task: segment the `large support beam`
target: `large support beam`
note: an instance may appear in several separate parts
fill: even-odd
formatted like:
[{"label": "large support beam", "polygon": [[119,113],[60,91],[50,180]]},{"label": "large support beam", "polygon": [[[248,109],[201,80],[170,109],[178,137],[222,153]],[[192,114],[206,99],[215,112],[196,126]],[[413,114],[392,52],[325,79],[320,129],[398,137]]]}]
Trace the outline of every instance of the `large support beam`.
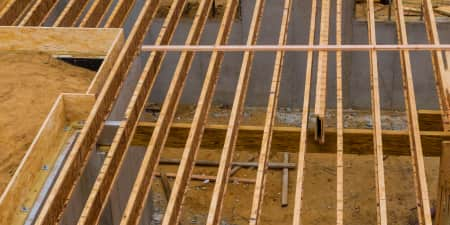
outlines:
[{"label": "large support beam", "polygon": [[[244,54],[242,62],[237,86],[236,87],[236,93],[234,97],[232,109],[227,129],[224,143],[217,175],[217,180],[215,184],[206,224],[209,225],[216,225],[220,224],[222,210],[224,197],[230,174],[231,163],[239,130],[238,128],[243,111],[247,89],[254,56],[254,53],[246,51]],[[256,44],[262,16],[265,0],[256,0],[249,31],[247,39],[247,44],[250,45]]]},{"label": "large support beam", "polygon": [[[188,73],[194,57],[196,53],[190,52],[182,52],[177,65],[164,102],[145,154],[134,184],[121,221],[121,225],[134,225],[138,224],[150,190],[154,176],[154,173],[159,161],[160,155],[165,145],[169,131],[171,125],[181,96]],[[199,43],[201,35],[205,26],[212,4],[212,0],[202,0],[196,14],[185,44],[188,45],[195,45]],[[162,222],[165,224],[172,224],[172,221]]]},{"label": "large support beam", "polygon": [[[188,138],[183,153],[181,162],[177,174],[172,193],[168,202],[163,222],[163,224],[179,224],[180,216],[185,194],[194,168],[194,164],[201,142],[206,123],[207,117],[213,98],[217,81],[224,55],[224,53],[216,51],[212,53],[207,71],[196,109]],[[215,43],[218,45],[226,44],[232,27],[238,4],[238,0],[231,0],[227,2],[226,7]],[[211,7],[209,2],[207,7]]]},{"label": "large support beam", "polygon": [[[273,133],[273,129],[277,112],[278,98],[279,93],[285,53],[282,51],[277,51],[274,64],[274,68],[266,114],[264,129],[260,152],[253,198],[249,225],[256,225],[260,224],[260,216],[261,214],[264,196],[264,189],[266,181],[266,173],[268,166]],[[280,45],[286,44],[287,40],[288,26],[291,12],[292,0],[285,0],[278,43]]]},{"label": "large support beam", "polygon": [[[312,71],[313,63],[313,51],[308,51],[307,56],[307,64],[305,74],[304,97],[303,102],[302,115],[300,135],[300,143],[295,143],[291,146],[299,146],[297,168],[297,172],[294,204],[293,221],[293,225],[302,225],[301,217],[301,213],[303,196],[303,185],[304,177],[305,159],[306,151],[308,147],[307,143],[308,141],[308,129],[309,113],[311,89]],[[317,5],[317,0],[311,0],[311,8],[310,23],[309,36],[308,45],[314,45]],[[317,137],[317,129],[314,130],[315,137]]]},{"label": "large support beam", "polygon": [[96,101],[92,110],[89,115],[77,141],[68,158],[45,203],[35,224],[40,225],[57,224],[75,186],[83,172],[93,147],[97,140],[97,138],[101,131],[105,120],[108,116],[120,90],[123,82],[127,76],[128,72],[137,53],[150,26],[158,4],[159,0],[150,0],[145,3],[131,32],[122,50],[119,54],[118,58]]}]

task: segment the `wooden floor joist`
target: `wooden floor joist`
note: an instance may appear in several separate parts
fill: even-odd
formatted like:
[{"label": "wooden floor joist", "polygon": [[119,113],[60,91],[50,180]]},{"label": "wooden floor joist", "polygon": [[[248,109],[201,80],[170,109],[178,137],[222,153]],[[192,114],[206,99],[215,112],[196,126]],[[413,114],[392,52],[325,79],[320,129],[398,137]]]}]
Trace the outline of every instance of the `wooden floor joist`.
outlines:
[{"label": "wooden floor joist", "polygon": [[80,24],[80,27],[98,27],[105,16],[113,1],[111,0],[95,0],[83,19]]},{"label": "wooden floor joist", "polygon": [[[425,167],[423,159],[422,141],[420,136],[419,121],[415,97],[413,78],[409,52],[407,51],[401,51],[400,56],[402,71],[402,77],[404,90],[405,108],[407,111],[408,127],[413,169],[415,175],[414,180],[417,199],[417,203],[418,219],[420,224],[431,225],[432,223],[427,183],[426,182]],[[399,44],[408,44],[406,25],[403,9],[403,4],[401,0],[396,0],[396,18],[398,40]]]},{"label": "wooden floor joist", "polygon": [[26,15],[25,15],[24,19],[20,22],[19,26],[41,26],[45,21],[47,19],[51,12],[57,4],[59,0],[37,0]]},{"label": "wooden floor joist", "polygon": [[[138,224],[147,199],[159,159],[162,150],[166,142],[170,126],[172,122],[182,93],[186,78],[193,60],[195,53],[191,52],[183,52],[180,57],[177,65],[165,99],[154,130],[135,181],[121,221],[121,225],[134,225]],[[198,44],[210,11],[212,2],[209,0],[202,0],[199,7],[185,43],[188,45],[194,45]],[[172,224],[172,218],[168,219],[164,218],[163,224]],[[172,191],[175,193],[176,182]]]},{"label": "wooden floor joist", "polygon": [[[118,175],[125,156],[136,130],[137,123],[144,109],[145,104],[152,89],[158,73],[160,69],[165,56],[165,52],[153,52],[150,56],[139,79],[137,86],[127,108],[124,119],[116,132],[113,143],[103,164],[89,196],[78,223],[79,225],[92,224],[98,224],[102,212],[105,207],[113,186]],[[169,44],[172,38],[181,17],[181,13],[186,5],[186,1],[182,0],[174,1],[162,27],[155,43],[159,45]],[[152,13],[156,13],[155,9]]]},{"label": "wooden floor joist", "polygon": [[27,8],[28,5],[33,3],[33,1],[31,0],[12,0],[7,3],[4,7],[4,8],[0,9],[0,26],[12,26],[23,13],[26,12]]},{"label": "wooden floor joist", "polygon": [[[310,105],[311,87],[312,74],[313,60],[313,56],[314,56],[312,51],[308,51],[307,58],[307,64],[305,74],[305,82],[303,100],[302,117],[301,124],[300,139],[298,152],[297,169],[297,173],[295,187],[294,207],[293,216],[293,225],[301,225],[302,223],[301,213],[303,196],[303,183],[304,179],[305,157],[307,148],[308,134],[309,109]],[[315,32],[317,8],[317,0],[311,0],[311,11],[310,20],[309,35],[308,44],[313,46],[315,38]],[[314,130],[314,136],[316,137],[317,131],[318,130]]]},{"label": "wooden floor joist", "polygon": [[[213,99],[215,88],[218,78],[218,74],[223,60],[224,54],[223,52],[213,52],[211,56],[209,64],[200,95],[187,141],[184,150],[173,188],[173,191],[168,202],[163,222],[163,224],[178,224],[180,219],[181,209],[184,199],[184,195],[187,191],[188,183],[193,172],[197,153],[199,149],[205,126],[208,113]],[[226,44],[231,30],[237,9],[238,4],[238,0],[230,0],[227,4],[215,44]],[[211,7],[211,2],[208,2],[209,7]]]},{"label": "wooden floor joist", "polygon": [[[344,149],[343,141],[344,131],[343,108],[343,102],[342,79],[342,52],[337,50],[336,55],[336,128],[337,132],[336,141],[336,185],[337,183],[336,192],[336,225],[344,225],[344,167],[343,157]],[[342,0],[336,0],[336,44],[338,45],[342,44]]]},{"label": "wooden floor joist", "polygon": [[[269,97],[264,126],[263,136],[261,144],[261,149],[259,153],[259,160],[253,197],[249,225],[255,225],[260,224],[260,216],[261,214],[264,196],[264,189],[266,181],[266,173],[269,160],[274,125],[277,112],[278,98],[280,91],[280,86],[285,54],[283,51],[277,51],[275,58],[274,67],[271,84]],[[284,45],[287,41],[287,36],[292,4],[292,0],[285,0],[284,3],[281,25],[278,42],[279,45]]]},{"label": "wooden floor joist", "polygon": [[[383,147],[381,120],[381,112],[379,84],[378,61],[377,53],[374,49],[369,52],[370,73],[371,93],[371,105],[373,129],[374,159],[375,182],[377,209],[377,220],[379,225],[387,225],[388,221],[387,220],[386,191],[385,187],[384,170]],[[368,22],[368,38],[369,44],[376,44],[375,18],[374,5],[374,0],[368,0],[367,8]]]},{"label": "wooden floor joist", "polygon": [[[243,111],[246,94],[254,56],[254,52],[245,52],[243,57],[240,71],[238,81],[236,88],[236,93],[234,97],[232,109],[227,129],[219,166],[217,174],[217,178],[213,193],[206,224],[209,225],[216,225],[220,224],[224,198],[226,192],[226,188],[228,183],[232,160],[238,133],[239,124]],[[265,0],[256,0],[253,12],[246,44],[251,45],[257,43],[258,32],[260,28],[262,14],[264,7]]]},{"label": "wooden floor joist", "polygon": [[57,19],[53,25],[55,27],[70,27],[75,26],[75,24],[81,15],[83,11],[87,5],[89,1],[87,0],[69,0],[69,1],[62,12]]},{"label": "wooden floor joist", "polygon": [[[324,130],[325,126],[326,106],[327,87],[328,61],[328,51],[319,51],[318,55],[317,70],[317,77],[315,95],[315,107],[314,111],[315,123],[315,140],[321,143],[325,142]],[[321,10],[320,25],[320,36],[319,41],[320,45],[327,45],[329,37],[329,28],[330,6],[330,0],[321,0],[321,5],[320,12]]]},{"label": "wooden floor joist", "polygon": [[109,114],[113,104],[121,88],[123,81],[127,76],[128,72],[148,30],[154,15],[154,11],[157,7],[158,0],[150,0],[145,3],[131,32],[112,70],[110,75],[106,81],[104,87],[101,91],[87,120],[67,160],[46,201],[35,224],[40,225],[57,223],[74,189],[76,183],[79,179],[86,165],[88,157],[92,151],[105,120]]},{"label": "wooden floor joist", "polygon": [[112,13],[108,19],[105,24],[105,27],[109,28],[122,27],[128,15],[132,10],[135,4],[135,0],[118,0]]}]

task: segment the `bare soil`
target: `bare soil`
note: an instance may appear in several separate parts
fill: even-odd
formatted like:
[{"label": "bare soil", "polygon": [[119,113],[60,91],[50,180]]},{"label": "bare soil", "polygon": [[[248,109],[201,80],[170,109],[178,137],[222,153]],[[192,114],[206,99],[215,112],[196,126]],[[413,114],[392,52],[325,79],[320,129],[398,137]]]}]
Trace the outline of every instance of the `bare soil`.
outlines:
[{"label": "bare soil", "polygon": [[14,53],[0,52],[0,154],[0,194],[1,194],[15,171],[23,156],[46,117],[58,95],[63,92],[72,93],[80,93],[86,90],[96,72],[68,64],[55,58],[48,54],[36,52],[18,53]]}]

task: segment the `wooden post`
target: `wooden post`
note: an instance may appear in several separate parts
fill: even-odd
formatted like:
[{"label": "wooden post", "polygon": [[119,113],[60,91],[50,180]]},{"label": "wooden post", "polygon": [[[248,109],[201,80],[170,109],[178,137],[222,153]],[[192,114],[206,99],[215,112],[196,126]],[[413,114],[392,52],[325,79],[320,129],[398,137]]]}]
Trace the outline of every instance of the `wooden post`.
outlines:
[{"label": "wooden post", "polygon": [[437,206],[436,225],[450,225],[450,141],[442,141],[442,149],[440,161],[439,179],[437,200],[438,198]]}]

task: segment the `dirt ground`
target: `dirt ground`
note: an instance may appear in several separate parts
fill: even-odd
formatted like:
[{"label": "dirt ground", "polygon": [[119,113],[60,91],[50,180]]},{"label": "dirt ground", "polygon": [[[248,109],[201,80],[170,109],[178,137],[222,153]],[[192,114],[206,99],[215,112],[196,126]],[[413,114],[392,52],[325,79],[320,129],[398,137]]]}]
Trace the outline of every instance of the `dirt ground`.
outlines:
[{"label": "dirt ground", "polygon": [[[334,224],[336,219],[336,154],[327,154],[307,153],[304,184],[304,196],[302,212],[303,224]],[[344,223],[349,225],[376,224],[375,180],[373,155],[344,155]],[[413,174],[410,157],[384,156],[388,214],[389,223],[399,225],[414,225],[416,220],[415,196]],[[296,170],[289,171],[289,207],[281,207],[281,170],[269,170],[265,192],[261,224],[270,225],[286,225],[292,223],[295,190]],[[229,183],[224,206],[222,221],[223,225],[235,225],[248,224],[254,188],[254,184]],[[204,224],[207,216],[214,186],[214,182],[191,181],[189,187],[182,212],[182,224]],[[433,207],[436,199],[439,158],[426,157],[425,161],[430,196]],[[166,200],[159,178],[153,185],[153,204],[155,212],[152,224],[160,224],[166,205]],[[369,112],[351,110],[345,110],[345,127],[368,128],[372,126]],[[301,118],[299,109],[283,108],[278,110],[277,119],[277,126],[298,126]],[[406,129],[406,120],[404,112],[383,112],[383,128],[395,130]],[[250,125],[262,125],[264,118],[264,108],[246,107],[243,119],[243,124]],[[226,123],[229,117],[229,106],[217,105],[212,107],[208,119],[209,123]],[[195,108],[191,106],[180,106],[175,118],[175,122],[187,122],[191,121]],[[196,159],[219,161],[221,149],[201,149]],[[235,161],[248,161],[252,156],[257,157],[259,149],[250,149],[246,151],[237,151],[234,156]],[[183,149],[167,148],[162,152],[162,158],[175,158],[180,159]],[[194,174],[215,176],[218,168],[195,166]],[[234,177],[256,179],[256,169],[246,168],[240,170]],[[145,120],[155,120],[158,115],[158,106],[153,105],[147,108]],[[176,172],[177,167],[172,165],[160,165],[159,170],[167,172]],[[282,162],[283,157],[281,153],[271,154],[271,162]],[[330,110],[328,125],[334,126],[334,111]],[[295,163],[297,159],[297,154],[290,153],[290,162]],[[174,179],[172,177],[170,181],[173,186]]]},{"label": "dirt ground", "polygon": [[38,130],[52,106],[58,95],[63,92],[72,93],[80,93],[86,90],[95,72],[68,64],[56,59],[49,55],[42,53],[33,52],[21,53],[10,53],[0,52],[0,128],[0,194],[2,193],[27,149],[31,143]]}]

